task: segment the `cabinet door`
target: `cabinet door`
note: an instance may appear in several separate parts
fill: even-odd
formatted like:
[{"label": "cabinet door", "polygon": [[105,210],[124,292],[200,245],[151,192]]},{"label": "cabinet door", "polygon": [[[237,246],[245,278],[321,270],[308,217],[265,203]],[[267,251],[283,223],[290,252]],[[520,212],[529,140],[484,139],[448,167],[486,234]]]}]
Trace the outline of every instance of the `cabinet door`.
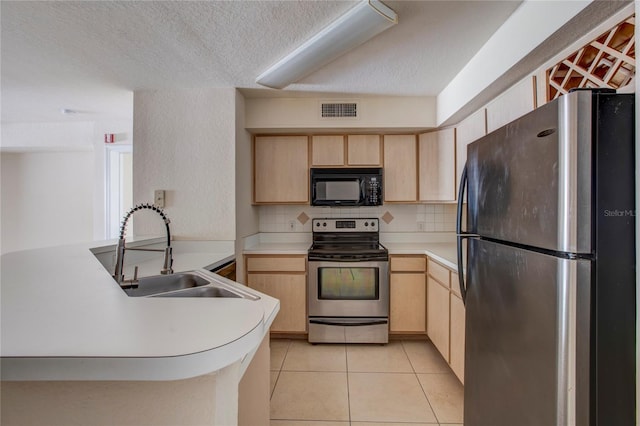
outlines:
[{"label": "cabinet door", "polygon": [[381,139],[379,135],[348,135],[347,140],[348,154],[347,158],[349,166],[381,166],[382,162],[381,155]]},{"label": "cabinet door", "polygon": [[467,145],[481,137],[486,135],[486,110],[483,108],[478,111],[461,122],[456,128],[456,188],[459,188],[461,175],[467,159]]},{"label": "cabinet door", "polygon": [[271,331],[278,332],[305,332],[307,319],[306,314],[306,275],[300,274],[267,274],[251,273],[247,275],[248,286],[280,300],[280,310],[275,319],[271,327]]},{"label": "cabinet door", "polygon": [[461,299],[457,296],[453,294],[451,295],[450,318],[451,322],[450,329],[450,365],[452,369],[461,382],[464,384],[465,329],[465,308]]},{"label": "cabinet door", "polygon": [[419,189],[421,201],[454,201],[456,198],[455,146],[455,130],[452,128],[434,132],[419,134]]},{"label": "cabinet door", "polygon": [[417,144],[415,135],[384,135],[384,198],[386,202],[413,202],[417,201]]},{"label": "cabinet door", "polygon": [[318,135],[316,136],[312,136],[312,166],[343,166],[345,163],[344,136],[340,135],[336,136],[332,135]]},{"label": "cabinet door", "polygon": [[426,332],[426,294],[425,277],[424,273],[392,273],[390,284],[390,332]]},{"label": "cabinet door", "polygon": [[281,203],[285,204],[308,203],[309,199],[308,143],[308,136],[261,136],[254,139],[254,203]]},{"label": "cabinet door", "polygon": [[446,288],[430,276],[428,278],[428,293],[427,298],[428,302],[427,311],[427,332],[428,336],[447,362],[449,362],[449,295],[450,293],[448,288]]},{"label": "cabinet door", "polygon": [[535,109],[536,105],[536,91],[535,76],[529,76],[519,82],[504,92],[497,98],[487,105],[486,109],[487,113],[487,133],[491,132]]}]

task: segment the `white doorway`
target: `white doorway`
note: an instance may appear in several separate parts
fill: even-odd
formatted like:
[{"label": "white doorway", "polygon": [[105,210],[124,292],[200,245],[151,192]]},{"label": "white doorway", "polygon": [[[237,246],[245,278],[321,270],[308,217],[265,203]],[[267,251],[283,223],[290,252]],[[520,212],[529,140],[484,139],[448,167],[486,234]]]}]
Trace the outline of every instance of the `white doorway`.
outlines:
[{"label": "white doorway", "polygon": [[105,192],[106,196],[105,205],[105,211],[106,215],[105,220],[106,227],[105,232],[107,239],[118,238],[120,223],[126,212],[131,209],[133,202],[132,190],[133,186],[132,177],[132,145],[113,145],[111,146],[105,146],[105,157],[106,161],[105,168]]}]

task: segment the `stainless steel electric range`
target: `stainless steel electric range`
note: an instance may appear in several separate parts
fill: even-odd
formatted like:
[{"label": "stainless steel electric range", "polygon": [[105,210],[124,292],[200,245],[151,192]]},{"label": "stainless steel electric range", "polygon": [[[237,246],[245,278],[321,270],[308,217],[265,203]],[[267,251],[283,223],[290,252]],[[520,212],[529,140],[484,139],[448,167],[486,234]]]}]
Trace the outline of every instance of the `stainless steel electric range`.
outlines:
[{"label": "stainless steel electric range", "polygon": [[388,250],[379,243],[379,220],[375,218],[365,219],[313,219],[313,243],[308,252],[309,278],[308,299],[309,343],[387,343],[389,327],[389,261]]}]

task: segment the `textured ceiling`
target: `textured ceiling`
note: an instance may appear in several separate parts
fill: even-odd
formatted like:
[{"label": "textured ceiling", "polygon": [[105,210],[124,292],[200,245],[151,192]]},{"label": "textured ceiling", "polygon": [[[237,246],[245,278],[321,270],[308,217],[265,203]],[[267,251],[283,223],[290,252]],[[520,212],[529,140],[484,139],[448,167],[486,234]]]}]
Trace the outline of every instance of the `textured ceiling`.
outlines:
[{"label": "textured ceiling", "polygon": [[[139,89],[218,87],[242,87],[249,96],[266,96],[273,92],[254,83],[256,76],[354,5],[353,1],[204,1],[176,2],[142,1],[18,2],[2,1],[0,5],[1,25],[1,47],[2,121],[54,121],[61,118],[60,109],[69,108],[84,112],[76,119],[131,118],[131,91]],[[384,1],[398,13],[399,24],[282,91],[277,96],[292,96],[293,92],[363,95],[436,96],[519,5],[518,1],[477,1]]]}]

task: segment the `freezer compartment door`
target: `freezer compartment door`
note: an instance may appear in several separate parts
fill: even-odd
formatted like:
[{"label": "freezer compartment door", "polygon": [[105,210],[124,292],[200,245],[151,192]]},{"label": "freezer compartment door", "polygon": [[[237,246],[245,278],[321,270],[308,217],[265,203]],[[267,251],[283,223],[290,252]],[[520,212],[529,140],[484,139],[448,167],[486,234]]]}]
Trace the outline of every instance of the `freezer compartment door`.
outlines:
[{"label": "freezer compartment door", "polygon": [[578,91],[547,104],[469,145],[468,150],[468,232],[487,237],[555,251],[591,253],[591,94]]},{"label": "freezer compartment door", "polygon": [[465,393],[464,416],[465,426],[523,426],[588,424],[589,408],[589,365],[590,261],[564,259],[473,238],[469,243],[468,275],[466,301]]}]

